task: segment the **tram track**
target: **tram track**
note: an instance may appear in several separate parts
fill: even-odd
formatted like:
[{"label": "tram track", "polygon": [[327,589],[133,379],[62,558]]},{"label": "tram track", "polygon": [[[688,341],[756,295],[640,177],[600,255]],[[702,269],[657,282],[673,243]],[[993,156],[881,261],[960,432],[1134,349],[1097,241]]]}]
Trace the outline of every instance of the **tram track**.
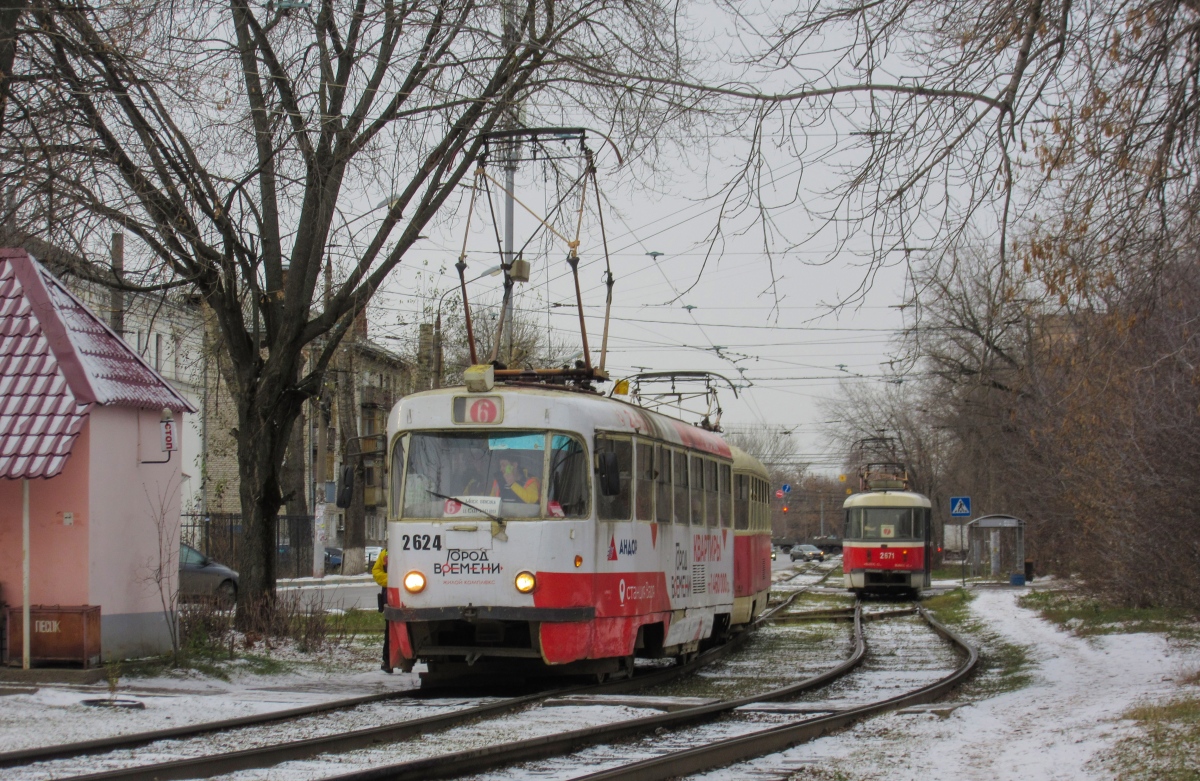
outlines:
[{"label": "tram track", "polygon": [[[326,777],[322,781],[409,781],[453,778],[482,773],[520,763],[564,756],[588,748],[644,735],[691,727],[718,720],[740,708],[787,699],[821,687],[848,674],[862,663],[866,650],[862,629],[864,621],[861,611],[856,611],[853,653],[847,660],[818,675],[772,691],[657,715],[511,742],[503,745],[474,749]],[[929,685],[884,700],[786,724],[746,736],[715,741],[711,745],[683,752],[671,752],[642,763],[635,763],[579,777],[587,780],[638,778],[672,778],[787,748],[871,715],[917,703],[932,701],[959,684],[974,668],[978,657],[977,650],[923,611],[881,611],[871,617],[878,619],[919,612],[922,618],[964,656],[964,662],[950,674]],[[677,756],[686,759],[686,765],[676,762]]]},{"label": "tram track", "polygon": [[[415,719],[332,734],[277,743],[223,753],[190,757],[78,775],[53,775],[78,781],[165,781],[172,779],[200,778],[265,767],[326,754],[335,754],[397,742],[480,719],[491,718],[524,709],[552,697],[595,693],[618,694],[664,684],[693,673],[735,651],[751,635],[752,630],[770,621],[774,615],[786,609],[804,590],[796,590],[772,606],[757,619],[752,626],[684,664],[647,671],[630,678],[595,684],[551,689]],[[92,756],[121,749],[150,746],[159,741],[210,735],[250,726],[258,726],[315,715],[326,715],[338,709],[351,709],[369,703],[400,700],[407,696],[417,700],[437,696],[437,692],[414,691],[365,696],[273,713],[171,729],[0,755],[0,762],[20,754],[31,758],[21,761],[12,758],[7,766],[27,770],[36,763],[50,770],[53,762],[86,756]]]},{"label": "tram track", "polygon": [[192,738],[207,734],[247,727],[260,726],[400,699],[421,697],[421,690],[406,690],[345,698],[264,713],[143,732],[75,742],[58,746],[39,747],[0,753],[0,768],[16,767],[36,762],[53,761],[108,752],[115,750],[136,748],[160,741]]},{"label": "tram track", "polygon": [[919,613],[936,632],[951,643],[963,656],[963,663],[949,674],[928,685],[888,698],[856,707],[837,710],[826,715],[803,719],[759,731],[715,741],[699,747],[674,752],[577,777],[572,781],[660,781],[724,767],[743,761],[778,752],[820,737],[826,733],[844,728],[859,720],[893,710],[934,701],[960,684],[972,673],[978,661],[978,649],[937,621],[923,609],[918,608]]},{"label": "tram track", "polygon": [[707,722],[749,704],[786,699],[823,686],[851,671],[861,663],[866,651],[861,620],[855,620],[854,649],[849,657],[834,667],[804,680],[771,691],[666,713],[517,741],[502,745],[464,751],[327,777],[321,781],[412,781],[453,778],[486,771],[513,764],[562,756],[587,747],[663,730],[674,729]]}]

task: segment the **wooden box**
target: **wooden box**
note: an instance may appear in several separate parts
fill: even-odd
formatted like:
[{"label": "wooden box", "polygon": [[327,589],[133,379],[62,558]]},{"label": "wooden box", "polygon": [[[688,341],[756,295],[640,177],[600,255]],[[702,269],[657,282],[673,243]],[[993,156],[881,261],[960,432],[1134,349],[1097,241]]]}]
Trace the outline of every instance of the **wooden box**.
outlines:
[{"label": "wooden box", "polygon": [[[31,605],[30,623],[31,631],[30,655],[32,664],[67,664],[80,665],[85,669],[100,666],[101,644],[101,606],[57,606]],[[22,607],[9,605],[7,612],[8,664],[20,664],[23,658]]]}]

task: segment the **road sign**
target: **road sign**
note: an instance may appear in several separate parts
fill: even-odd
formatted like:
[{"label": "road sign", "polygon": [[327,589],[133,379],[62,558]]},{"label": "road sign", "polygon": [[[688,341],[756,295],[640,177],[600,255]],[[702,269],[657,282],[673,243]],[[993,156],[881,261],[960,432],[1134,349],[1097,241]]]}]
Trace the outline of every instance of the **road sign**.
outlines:
[{"label": "road sign", "polygon": [[950,513],[952,517],[969,517],[972,515],[971,506],[971,498],[968,496],[950,497],[950,505],[951,511]]},{"label": "road sign", "polygon": [[783,484],[780,490],[785,494],[791,493],[791,486],[788,484]]},{"label": "road sign", "polygon": [[783,498],[785,492],[781,489],[777,489],[775,493],[776,498]]}]

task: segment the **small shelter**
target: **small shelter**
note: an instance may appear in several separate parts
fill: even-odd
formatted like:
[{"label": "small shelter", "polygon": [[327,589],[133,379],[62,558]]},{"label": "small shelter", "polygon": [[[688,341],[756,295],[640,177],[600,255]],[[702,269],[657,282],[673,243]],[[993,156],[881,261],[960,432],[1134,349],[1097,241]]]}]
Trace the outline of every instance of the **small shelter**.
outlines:
[{"label": "small shelter", "polygon": [[990,576],[995,577],[1011,577],[1013,585],[1023,585],[1026,577],[1024,535],[1026,522],[1014,516],[1003,514],[992,514],[975,519],[964,525],[967,537],[967,554],[964,558],[964,580],[969,567],[971,577],[982,576],[982,562],[984,551],[988,552]]},{"label": "small shelter", "polygon": [[[30,605],[99,608],[100,655],[107,660],[163,652],[171,647],[172,599],[177,590],[181,459],[172,457],[163,438],[182,423],[174,415],[196,411],[191,404],[58,280],[23,249],[0,249],[0,603],[6,603],[7,639],[15,631],[30,640]],[[36,621],[32,632],[61,630],[58,621]]]}]

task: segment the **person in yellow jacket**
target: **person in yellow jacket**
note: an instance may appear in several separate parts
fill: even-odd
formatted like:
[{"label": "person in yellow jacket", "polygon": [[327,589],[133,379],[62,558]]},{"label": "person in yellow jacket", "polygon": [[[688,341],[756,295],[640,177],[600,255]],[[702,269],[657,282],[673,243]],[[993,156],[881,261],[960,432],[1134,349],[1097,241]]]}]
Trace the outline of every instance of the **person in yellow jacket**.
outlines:
[{"label": "person in yellow jacket", "polygon": [[[540,483],[536,477],[530,477],[522,483],[518,466],[514,461],[507,459],[500,459],[500,467],[504,485],[500,486],[500,481],[493,481],[491,495],[508,497],[514,495],[524,503],[539,503]],[[511,491],[511,495],[503,492],[506,490]]]},{"label": "person in yellow jacket", "polygon": [[[379,553],[371,570],[373,578],[381,588],[378,600],[378,610],[383,613],[387,600],[388,573],[387,575],[388,555],[387,550],[383,549]],[[390,674],[394,671],[390,663],[390,633],[385,619],[383,650],[381,669]]]}]

